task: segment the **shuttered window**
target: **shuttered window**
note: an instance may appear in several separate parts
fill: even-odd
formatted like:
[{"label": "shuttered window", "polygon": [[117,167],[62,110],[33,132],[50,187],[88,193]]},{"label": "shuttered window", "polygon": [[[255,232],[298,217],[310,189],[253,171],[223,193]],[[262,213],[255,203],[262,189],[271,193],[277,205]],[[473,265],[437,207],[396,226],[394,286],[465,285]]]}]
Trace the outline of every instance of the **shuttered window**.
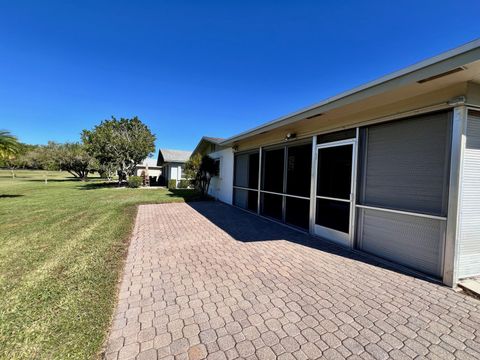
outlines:
[{"label": "shuttered window", "polygon": [[[370,206],[372,208],[361,208],[358,214],[357,238],[359,247],[363,250],[440,278],[442,271],[443,247],[446,221],[440,217],[446,217],[449,174],[449,148],[451,141],[451,113],[444,112],[424,115],[412,118],[376,125],[362,130],[362,170],[359,201],[360,205]],[[399,210],[405,213],[391,212],[388,210]]]},{"label": "shuttered window", "polygon": [[408,119],[372,126],[364,130],[364,160],[359,203],[365,205],[444,216],[446,211],[448,173],[449,165],[448,147],[450,140],[450,113],[436,113]]}]

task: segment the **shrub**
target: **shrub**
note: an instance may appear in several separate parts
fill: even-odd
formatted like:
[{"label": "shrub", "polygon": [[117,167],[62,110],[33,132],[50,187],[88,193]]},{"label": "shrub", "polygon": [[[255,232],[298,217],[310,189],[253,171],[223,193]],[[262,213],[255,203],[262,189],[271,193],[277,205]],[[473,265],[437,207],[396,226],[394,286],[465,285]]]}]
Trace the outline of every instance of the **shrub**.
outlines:
[{"label": "shrub", "polygon": [[176,180],[171,179],[171,180],[168,181],[168,189],[176,189]]},{"label": "shrub", "polygon": [[185,189],[189,187],[190,185],[190,181],[188,180],[180,180],[177,187],[180,189]]},{"label": "shrub", "polygon": [[130,188],[136,188],[140,187],[143,183],[143,181],[142,177],[138,176],[130,176],[128,180],[127,185]]}]

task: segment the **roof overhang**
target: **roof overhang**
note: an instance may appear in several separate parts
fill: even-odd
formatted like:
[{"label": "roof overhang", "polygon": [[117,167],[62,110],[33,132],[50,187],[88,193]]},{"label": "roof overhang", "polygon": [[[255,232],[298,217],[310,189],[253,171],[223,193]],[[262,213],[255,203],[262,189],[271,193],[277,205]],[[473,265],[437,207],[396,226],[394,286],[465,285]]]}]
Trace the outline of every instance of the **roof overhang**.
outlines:
[{"label": "roof overhang", "polygon": [[206,145],[211,144],[219,145],[226,139],[221,139],[209,137],[207,136],[203,136],[195,148],[192,153],[192,155],[197,153],[197,152],[201,153],[203,149],[204,149]]},{"label": "roof overhang", "polygon": [[[317,119],[323,119],[329,117],[333,118],[341,116],[341,112],[354,114],[356,106],[358,111],[366,111],[370,108],[396,101],[406,100],[410,97],[416,97],[467,82],[480,83],[480,39],[478,39],[459,47],[423,61],[401,70],[355,88],[298,111],[274,120],[229,138],[218,144],[222,146],[231,146],[246,139],[269,132],[276,129],[288,126],[301,121],[310,122]],[[455,94],[457,90],[452,90],[452,94]]]}]

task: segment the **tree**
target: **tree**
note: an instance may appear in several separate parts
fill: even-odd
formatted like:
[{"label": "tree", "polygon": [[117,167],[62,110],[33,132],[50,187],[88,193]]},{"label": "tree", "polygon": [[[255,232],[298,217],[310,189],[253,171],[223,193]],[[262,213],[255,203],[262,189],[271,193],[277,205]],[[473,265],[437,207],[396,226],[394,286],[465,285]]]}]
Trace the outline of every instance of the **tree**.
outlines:
[{"label": "tree", "polygon": [[30,145],[22,143],[18,143],[16,153],[10,155],[6,157],[0,157],[0,168],[9,168],[12,173],[12,177],[15,177],[15,169],[22,168],[35,168],[28,165],[30,165],[29,161],[30,157],[28,156],[30,152],[38,147],[34,145]]},{"label": "tree", "polygon": [[136,117],[131,119],[125,118],[117,119],[113,116],[112,119],[103,121],[91,130],[83,130],[82,135],[82,139],[86,147],[87,152],[98,160],[100,167],[104,169],[111,169],[113,166],[119,170],[120,174],[133,175],[136,165],[140,163],[151,153],[155,150],[155,137],[151,132],[149,128]]},{"label": "tree", "polygon": [[197,154],[192,155],[189,160],[185,163],[184,172],[185,178],[189,180],[191,184],[197,188],[197,175],[200,169],[201,161],[202,161],[202,157],[199,153],[195,153]]},{"label": "tree", "polygon": [[215,174],[216,170],[215,160],[208,155],[204,155],[203,158],[200,154],[196,154],[187,161],[185,168],[185,175],[200,192],[204,197],[208,192],[209,188],[211,179]]},{"label": "tree", "polygon": [[73,175],[73,176],[82,180],[86,180],[89,173],[97,170],[98,166],[95,158],[88,154],[83,144],[77,143],[66,143],[57,145],[55,152],[51,155],[56,156],[53,160],[57,165],[60,170],[66,171]]},{"label": "tree", "polygon": [[61,169],[59,158],[60,148],[61,145],[53,141],[49,141],[47,145],[40,146],[32,155],[31,159],[33,164],[39,168],[44,170],[55,171],[60,171]]},{"label": "tree", "polygon": [[19,143],[16,137],[9,132],[5,130],[0,130],[0,157],[1,159],[5,159],[9,158],[13,156],[18,152],[19,144]]}]

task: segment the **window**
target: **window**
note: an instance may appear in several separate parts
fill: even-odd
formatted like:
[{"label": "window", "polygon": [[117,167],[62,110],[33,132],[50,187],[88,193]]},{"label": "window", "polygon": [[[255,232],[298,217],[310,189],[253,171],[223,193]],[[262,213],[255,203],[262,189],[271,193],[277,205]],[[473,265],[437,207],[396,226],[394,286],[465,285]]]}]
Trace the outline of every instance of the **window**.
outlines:
[{"label": "window", "polygon": [[360,197],[360,204],[437,215],[446,215],[449,164],[448,147],[450,140],[450,132],[451,122],[449,113],[435,113],[409,119],[370,126],[362,132],[364,159]]},{"label": "window", "polygon": [[259,152],[255,152],[251,153],[235,154],[234,165],[234,186],[233,203],[237,206],[250,211],[257,212],[258,204],[258,185],[259,163]]},{"label": "window", "polygon": [[215,176],[219,177],[220,175],[220,166],[221,160],[219,159],[215,159],[214,162],[214,167],[215,165],[213,176]]}]

